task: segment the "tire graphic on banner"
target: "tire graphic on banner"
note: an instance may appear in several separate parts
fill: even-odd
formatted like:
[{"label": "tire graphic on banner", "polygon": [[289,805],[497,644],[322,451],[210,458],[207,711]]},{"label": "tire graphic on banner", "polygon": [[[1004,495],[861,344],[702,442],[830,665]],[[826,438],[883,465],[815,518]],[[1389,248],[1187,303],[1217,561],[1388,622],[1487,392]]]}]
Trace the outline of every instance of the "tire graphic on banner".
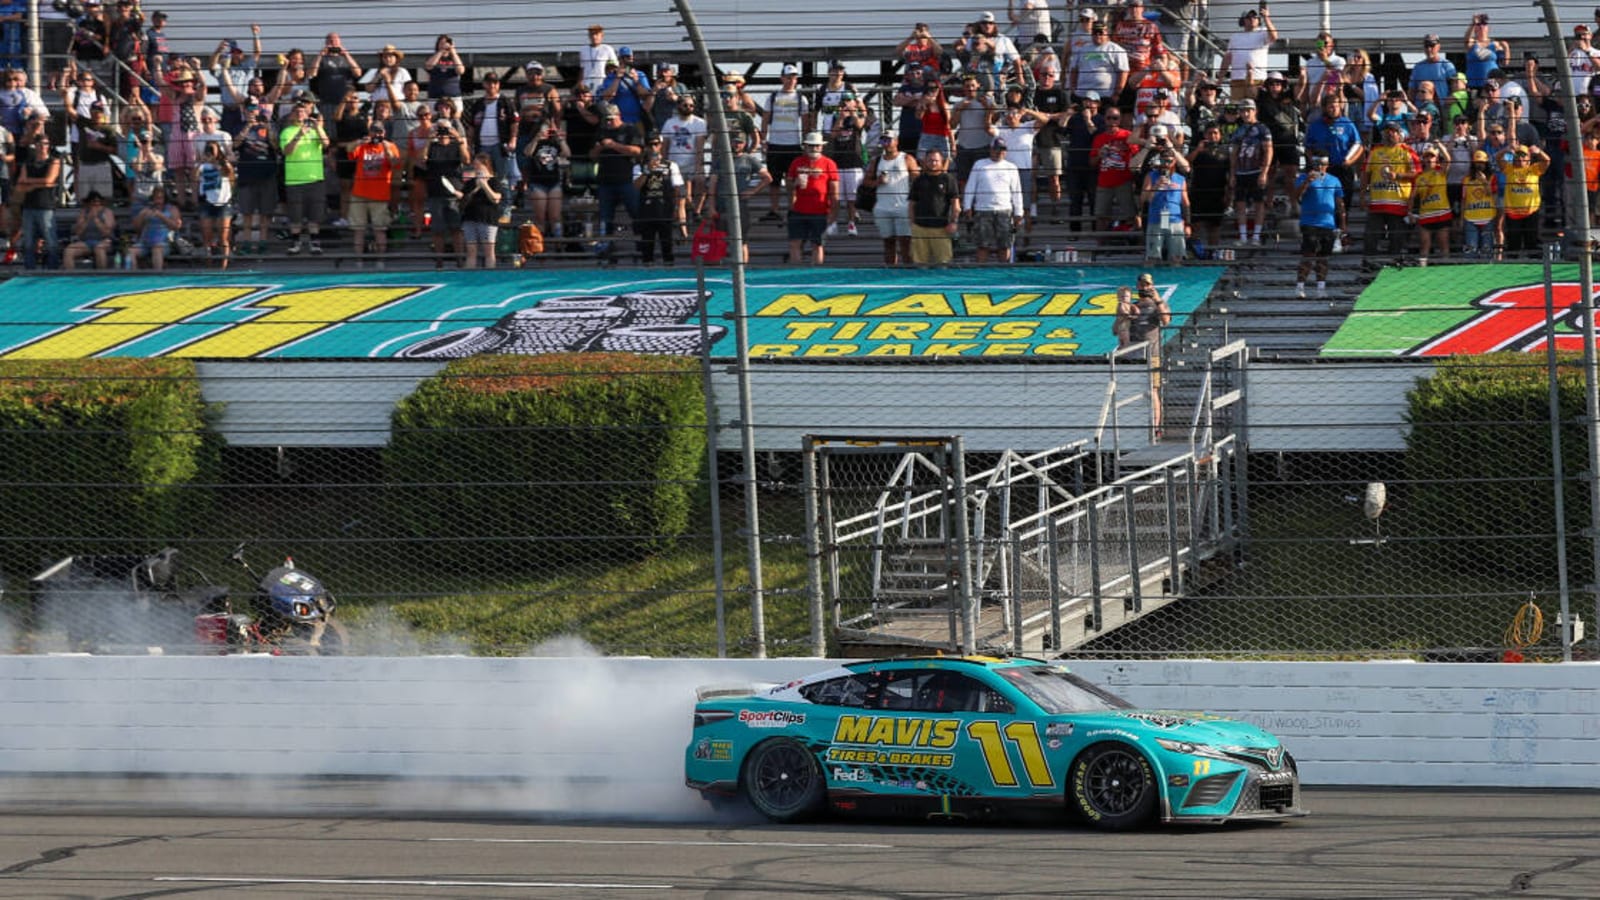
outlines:
[{"label": "tire graphic on banner", "polygon": [[700,326],[685,322],[698,311],[698,296],[694,290],[669,289],[630,292],[619,295],[594,294],[559,296],[540,300],[536,305],[508,314],[492,326],[463,329],[424,339],[408,346],[397,355],[403,358],[454,359],[481,353],[520,354],[524,355],[595,350],[673,355],[696,355],[728,333],[724,326],[709,326],[706,343],[702,342]]}]

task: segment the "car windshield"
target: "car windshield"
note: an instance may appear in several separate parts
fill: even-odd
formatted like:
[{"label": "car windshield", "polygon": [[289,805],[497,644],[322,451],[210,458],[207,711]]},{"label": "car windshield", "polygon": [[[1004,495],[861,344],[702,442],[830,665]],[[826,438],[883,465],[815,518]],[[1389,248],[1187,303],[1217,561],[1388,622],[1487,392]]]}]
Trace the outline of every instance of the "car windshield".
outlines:
[{"label": "car windshield", "polygon": [[1013,685],[1048,714],[1100,711],[1132,708],[1131,704],[1117,696],[1063,669],[1047,666],[1017,666],[997,669],[993,672]]}]

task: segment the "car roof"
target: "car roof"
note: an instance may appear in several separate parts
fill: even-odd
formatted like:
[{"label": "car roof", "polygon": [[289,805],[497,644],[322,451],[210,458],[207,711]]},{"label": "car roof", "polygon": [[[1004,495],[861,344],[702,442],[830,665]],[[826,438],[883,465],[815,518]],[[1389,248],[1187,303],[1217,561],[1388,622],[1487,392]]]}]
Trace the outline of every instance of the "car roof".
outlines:
[{"label": "car roof", "polygon": [[1028,666],[1051,665],[1045,661],[1023,657],[997,657],[973,655],[969,656],[947,656],[901,657],[862,661],[846,664],[844,668],[857,672],[896,668],[962,668],[975,667],[985,669],[995,669]]}]

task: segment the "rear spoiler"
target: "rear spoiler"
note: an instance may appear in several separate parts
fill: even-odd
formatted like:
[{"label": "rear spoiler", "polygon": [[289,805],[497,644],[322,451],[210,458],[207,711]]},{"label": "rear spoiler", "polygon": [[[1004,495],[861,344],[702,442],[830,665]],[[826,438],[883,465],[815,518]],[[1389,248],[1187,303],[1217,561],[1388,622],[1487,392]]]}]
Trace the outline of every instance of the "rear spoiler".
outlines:
[{"label": "rear spoiler", "polygon": [[779,686],[779,683],[746,683],[740,684],[706,685],[695,688],[697,702],[721,698],[738,697],[744,697],[768,691]]}]

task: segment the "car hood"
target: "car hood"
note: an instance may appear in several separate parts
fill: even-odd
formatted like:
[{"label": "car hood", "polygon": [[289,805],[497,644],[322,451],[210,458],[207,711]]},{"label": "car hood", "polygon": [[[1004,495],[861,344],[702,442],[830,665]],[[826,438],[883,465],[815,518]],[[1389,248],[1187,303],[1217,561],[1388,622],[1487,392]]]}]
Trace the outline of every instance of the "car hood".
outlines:
[{"label": "car hood", "polygon": [[1072,721],[1077,728],[1114,730],[1121,729],[1143,736],[1159,737],[1205,745],[1268,748],[1278,746],[1280,742],[1275,736],[1249,723],[1202,713],[1159,710],[1118,710],[1085,716],[1081,715],[1059,717],[1064,721]]}]

